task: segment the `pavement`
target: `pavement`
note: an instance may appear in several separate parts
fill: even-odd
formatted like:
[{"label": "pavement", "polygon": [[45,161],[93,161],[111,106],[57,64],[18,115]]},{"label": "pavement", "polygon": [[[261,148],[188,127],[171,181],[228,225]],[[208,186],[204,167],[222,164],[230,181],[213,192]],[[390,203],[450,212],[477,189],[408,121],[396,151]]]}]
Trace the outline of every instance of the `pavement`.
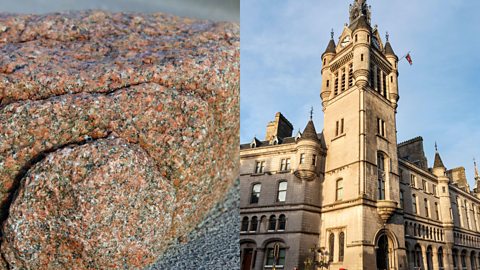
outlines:
[{"label": "pavement", "polygon": [[186,237],[186,242],[178,239],[159,259],[154,265],[146,269],[151,270],[201,270],[205,269],[212,270],[231,270],[240,269],[239,226],[240,222],[239,213],[239,181],[237,180],[234,186],[229,191],[224,200],[216,205],[209,213],[205,219]]}]

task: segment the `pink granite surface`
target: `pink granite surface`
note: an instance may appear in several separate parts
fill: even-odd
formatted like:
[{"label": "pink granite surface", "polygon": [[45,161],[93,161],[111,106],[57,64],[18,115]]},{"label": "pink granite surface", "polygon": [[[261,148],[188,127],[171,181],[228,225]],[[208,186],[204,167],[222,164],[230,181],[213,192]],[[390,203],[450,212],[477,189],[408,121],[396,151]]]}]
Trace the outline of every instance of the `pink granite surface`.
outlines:
[{"label": "pink granite surface", "polygon": [[0,15],[0,189],[2,232],[0,250],[3,266],[12,269],[64,269],[68,265],[76,265],[72,269],[140,269],[154,262],[172,239],[186,234],[224,194],[238,173],[239,109],[239,26],[235,24],[198,21],[161,14],[113,14],[97,11],[37,16]]}]

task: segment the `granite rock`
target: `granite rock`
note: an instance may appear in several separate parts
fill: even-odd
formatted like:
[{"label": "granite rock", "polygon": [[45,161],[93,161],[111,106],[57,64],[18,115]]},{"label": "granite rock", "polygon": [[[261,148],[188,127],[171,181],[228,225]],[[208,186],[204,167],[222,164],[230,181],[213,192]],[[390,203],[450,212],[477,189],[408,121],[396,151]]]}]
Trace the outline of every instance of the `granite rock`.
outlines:
[{"label": "granite rock", "polygon": [[162,14],[115,14],[97,11],[44,15],[0,15],[0,190],[2,231],[1,256],[4,268],[63,269],[68,265],[83,269],[140,269],[154,262],[172,240],[188,233],[226,192],[238,173],[239,95],[239,28],[237,24],[199,21]]}]

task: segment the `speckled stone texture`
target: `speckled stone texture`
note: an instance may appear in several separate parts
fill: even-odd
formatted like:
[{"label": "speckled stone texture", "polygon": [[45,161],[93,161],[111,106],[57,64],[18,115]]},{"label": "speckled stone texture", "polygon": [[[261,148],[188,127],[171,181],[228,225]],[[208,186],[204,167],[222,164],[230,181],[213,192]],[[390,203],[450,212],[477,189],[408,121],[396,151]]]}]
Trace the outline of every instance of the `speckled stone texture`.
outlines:
[{"label": "speckled stone texture", "polygon": [[239,94],[239,27],[235,24],[198,21],[161,14],[113,14],[97,11],[31,16],[0,15],[0,190],[2,231],[0,268],[21,269],[141,269],[153,263],[173,240],[188,233],[224,195],[238,174]]}]

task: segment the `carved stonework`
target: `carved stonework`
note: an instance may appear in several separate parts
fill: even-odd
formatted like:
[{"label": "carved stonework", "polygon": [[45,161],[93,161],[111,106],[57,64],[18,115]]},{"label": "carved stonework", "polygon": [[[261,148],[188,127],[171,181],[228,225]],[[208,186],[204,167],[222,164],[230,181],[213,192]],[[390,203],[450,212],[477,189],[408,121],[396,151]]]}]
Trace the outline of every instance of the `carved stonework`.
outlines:
[{"label": "carved stonework", "polygon": [[370,23],[371,14],[370,12],[370,8],[371,7],[366,4],[366,0],[355,0],[353,4],[350,5],[350,24],[362,15],[366,16],[368,22]]},{"label": "carved stonework", "polygon": [[388,220],[389,219],[395,210],[397,205],[397,202],[389,200],[381,200],[377,202],[377,211],[385,224]]}]

